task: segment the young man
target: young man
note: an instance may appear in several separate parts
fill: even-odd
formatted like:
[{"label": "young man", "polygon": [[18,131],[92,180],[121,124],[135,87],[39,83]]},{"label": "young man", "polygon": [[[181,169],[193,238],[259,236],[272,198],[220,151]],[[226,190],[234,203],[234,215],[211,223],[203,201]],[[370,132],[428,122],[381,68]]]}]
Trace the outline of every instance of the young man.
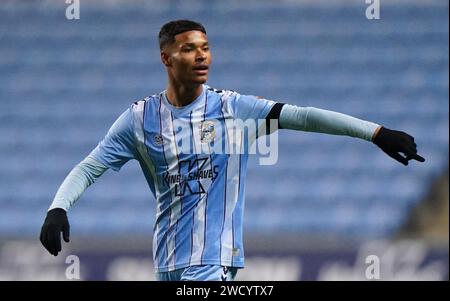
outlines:
[{"label": "young man", "polygon": [[[405,133],[388,129],[373,123],[338,113],[309,107],[299,107],[229,91],[219,91],[206,86],[211,59],[211,54],[205,29],[201,24],[187,20],[176,20],[164,25],[158,35],[162,62],[167,69],[168,81],[167,90],[134,103],[118,118],[105,137],[91,153],[71,171],[59,188],[42,227],[40,239],[45,248],[55,256],[61,251],[61,231],[65,241],[69,243],[69,225],[66,213],[87,188],[110,167],[117,172],[130,158],[138,160],[152,192],[156,199],[156,221],[153,240],[154,263],[158,280],[233,280],[239,268],[244,268],[244,251],[242,237],[245,181],[248,151],[232,153],[211,151],[215,143],[233,144],[225,122],[232,120],[245,120],[276,119],[279,128],[316,132],[357,137],[374,143],[390,156],[405,165],[412,159],[425,162],[417,153],[413,137]],[[236,142],[241,149],[247,149],[252,142],[244,139]],[[198,151],[209,148],[210,152]]]}]

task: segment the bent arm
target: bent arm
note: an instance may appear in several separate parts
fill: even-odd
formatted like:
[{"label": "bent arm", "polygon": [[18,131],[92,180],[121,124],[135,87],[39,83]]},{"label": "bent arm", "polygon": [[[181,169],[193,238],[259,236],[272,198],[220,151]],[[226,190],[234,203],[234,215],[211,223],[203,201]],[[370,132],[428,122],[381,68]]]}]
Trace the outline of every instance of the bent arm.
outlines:
[{"label": "bent arm", "polygon": [[360,138],[371,142],[381,127],[381,126],[375,123],[363,120],[344,114],[332,111],[325,110],[312,107],[300,107],[283,103],[279,117],[279,124],[280,128],[323,133],[337,135],[342,135]]},{"label": "bent arm", "polygon": [[66,211],[77,201],[87,188],[97,180],[108,168],[96,160],[91,156],[87,156],[86,158],[74,167],[62,183],[57,192],[51,205],[48,210],[56,208],[61,208]]},{"label": "bent arm", "polygon": [[88,187],[109,168],[118,171],[126,162],[135,157],[135,150],[132,124],[131,109],[127,109],[113,124],[106,135],[97,146],[85,159],[72,169],[59,188],[49,210],[56,208],[61,208],[67,211],[79,198]]}]

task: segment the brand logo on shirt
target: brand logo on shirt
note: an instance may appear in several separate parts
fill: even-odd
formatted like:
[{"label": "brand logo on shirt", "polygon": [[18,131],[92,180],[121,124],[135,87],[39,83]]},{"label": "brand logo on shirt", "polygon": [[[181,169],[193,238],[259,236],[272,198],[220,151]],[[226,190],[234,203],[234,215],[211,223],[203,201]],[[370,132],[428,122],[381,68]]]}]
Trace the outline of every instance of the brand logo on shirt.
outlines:
[{"label": "brand logo on shirt", "polygon": [[163,143],[163,139],[161,135],[158,134],[154,136],[154,143],[157,145],[162,145]]},{"label": "brand logo on shirt", "polygon": [[212,121],[204,121],[200,123],[201,135],[201,143],[209,143],[213,141],[215,137],[215,133],[214,122]]},{"label": "brand logo on shirt", "polygon": [[182,171],[188,168],[187,173],[183,174],[171,174],[167,171],[164,175],[163,178],[165,182],[168,186],[174,185],[175,192],[175,196],[183,196],[188,192],[187,194],[199,194],[206,193],[205,189],[201,181],[203,179],[209,179],[213,180],[217,177],[218,173],[218,164],[211,167],[207,166],[208,158],[199,158],[194,160],[183,160],[179,162],[179,166]]}]

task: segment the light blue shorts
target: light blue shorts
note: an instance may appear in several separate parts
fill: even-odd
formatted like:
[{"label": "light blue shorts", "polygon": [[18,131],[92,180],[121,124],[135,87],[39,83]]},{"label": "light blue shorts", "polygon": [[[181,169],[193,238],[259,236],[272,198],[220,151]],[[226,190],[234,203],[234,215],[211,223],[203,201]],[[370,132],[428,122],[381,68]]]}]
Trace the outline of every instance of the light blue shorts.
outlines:
[{"label": "light blue shorts", "polygon": [[215,265],[199,265],[197,266],[192,266],[175,270],[168,272],[156,272],[156,277],[157,281],[233,281],[237,273],[238,268],[232,267],[227,267]]}]

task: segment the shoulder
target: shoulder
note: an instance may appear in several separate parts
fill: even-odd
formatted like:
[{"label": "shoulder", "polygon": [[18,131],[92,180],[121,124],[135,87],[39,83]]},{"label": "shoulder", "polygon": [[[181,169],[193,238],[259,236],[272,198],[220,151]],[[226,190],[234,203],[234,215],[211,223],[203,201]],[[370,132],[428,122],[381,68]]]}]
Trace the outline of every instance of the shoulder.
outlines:
[{"label": "shoulder", "polygon": [[217,100],[218,104],[222,109],[224,113],[232,116],[236,115],[233,113],[236,112],[236,105],[238,98],[239,100],[240,95],[239,93],[233,90],[217,89],[209,87],[207,88],[208,96],[213,97]]},{"label": "shoulder", "polygon": [[239,93],[233,90],[217,89],[213,88],[208,86],[207,89],[208,93],[214,95],[218,96],[222,101],[226,101],[233,100],[239,97]]},{"label": "shoulder", "polygon": [[157,93],[150,96],[147,96],[139,100],[133,102],[130,109],[132,113],[141,113],[145,111],[149,111],[153,110],[153,107],[157,107],[159,105],[160,101],[161,93]]},{"label": "shoulder", "polygon": [[147,96],[139,100],[135,101],[132,103],[132,107],[135,106],[141,106],[147,103],[154,102],[159,102],[160,96],[161,98],[161,93],[157,93],[150,96]]}]

